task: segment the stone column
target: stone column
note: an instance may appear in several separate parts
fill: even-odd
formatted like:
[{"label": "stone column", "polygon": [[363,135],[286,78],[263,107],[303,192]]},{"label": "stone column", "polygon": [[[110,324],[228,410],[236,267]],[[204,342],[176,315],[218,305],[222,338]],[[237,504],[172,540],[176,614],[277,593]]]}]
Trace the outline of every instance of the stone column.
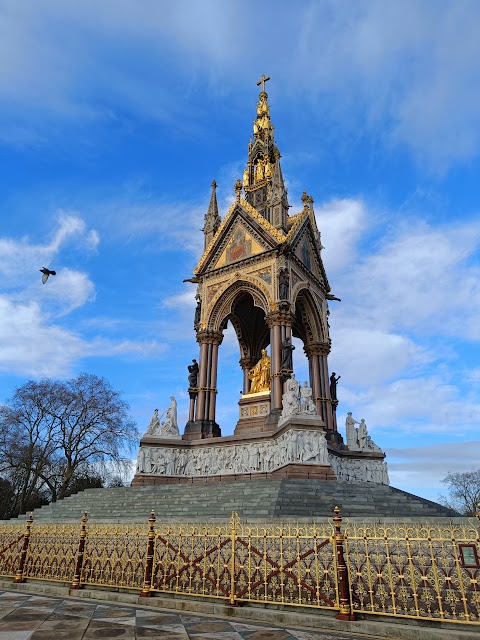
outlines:
[{"label": "stone column", "polygon": [[218,350],[223,338],[223,334],[219,334],[216,336],[212,336],[211,351],[211,372],[209,384],[209,392],[210,396],[209,401],[209,408],[208,419],[214,422],[216,417],[216,397],[218,392],[217,387],[218,357]]},{"label": "stone column", "polygon": [[[207,343],[204,335],[198,336],[196,337],[200,344],[199,382],[197,404],[195,417],[197,421],[205,419],[206,388],[208,359],[208,343]],[[201,332],[205,335],[206,332]]]},{"label": "stone column", "polygon": [[336,425],[332,410],[332,401],[330,395],[327,356],[330,351],[330,347],[329,343],[312,343],[303,347],[309,361],[309,368],[311,377],[310,384],[312,388],[313,396],[316,405],[317,413],[322,416],[326,426],[327,431],[336,431]]},{"label": "stone column", "polygon": [[281,366],[282,354],[282,343],[286,336],[291,337],[291,329],[292,319],[290,311],[290,307],[288,303],[282,303],[281,308],[267,315],[265,319],[270,330],[271,356],[271,412],[280,415],[282,408],[283,383]]},{"label": "stone column", "polygon": [[[218,360],[218,347],[223,338],[223,333],[204,330],[197,332],[197,341],[200,345],[200,352],[198,394],[196,405],[195,420],[189,419],[185,429],[184,439],[191,439],[215,437],[222,435],[220,429],[215,421],[216,401],[216,387]],[[191,400],[190,413],[193,414],[193,405]]]},{"label": "stone column", "polygon": [[243,395],[248,394],[249,390],[250,390],[251,382],[248,378],[248,373],[252,367],[257,363],[253,358],[249,357],[244,357],[238,360],[243,372]]}]

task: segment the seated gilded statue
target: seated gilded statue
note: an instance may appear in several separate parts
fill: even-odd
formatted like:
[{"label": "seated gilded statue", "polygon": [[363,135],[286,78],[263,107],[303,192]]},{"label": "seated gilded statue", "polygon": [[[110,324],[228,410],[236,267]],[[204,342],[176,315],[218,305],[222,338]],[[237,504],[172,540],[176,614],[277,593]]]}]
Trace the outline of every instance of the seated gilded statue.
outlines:
[{"label": "seated gilded statue", "polygon": [[248,379],[251,380],[251,387],[249,393],[255,393],[263,391],[270,391],[270,358],[267,354],[266,348],[261,351],[262,357],[259,361],[248,373]]}]

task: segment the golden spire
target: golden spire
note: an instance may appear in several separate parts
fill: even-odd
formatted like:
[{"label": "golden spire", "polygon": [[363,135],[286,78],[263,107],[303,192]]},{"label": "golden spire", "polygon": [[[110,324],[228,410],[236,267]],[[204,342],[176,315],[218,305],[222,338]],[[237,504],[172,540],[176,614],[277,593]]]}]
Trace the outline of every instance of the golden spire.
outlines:
[{"label": "golden spire", "polygon": [[271,79],[263,74],[261,78],[257,83],[257,87],[261,85],[261,90],[259,96],[259,101],[257,104],[257,119],[254,121],[253,126],[254,140],[259,136],[265,138],[273,138],[273,127],[270,121],[270,112],[268,102],[268,96],[265,90],[265,82]]}]

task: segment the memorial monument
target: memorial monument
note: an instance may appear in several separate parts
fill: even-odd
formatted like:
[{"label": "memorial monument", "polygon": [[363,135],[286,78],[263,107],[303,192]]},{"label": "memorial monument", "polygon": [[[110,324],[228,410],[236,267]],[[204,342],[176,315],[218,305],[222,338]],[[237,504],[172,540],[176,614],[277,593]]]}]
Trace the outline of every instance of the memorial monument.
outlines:
[{"label": "memorial monument", "polygon": [[[337,426],[337,384],[341,377],[327,368],[331,345],[328,321],[328,301],[338,300],[331,292],[321,255],[322,247],[314,213],[313,198],[303,192],[303,209],[290,216],[288,196],[281,169],[281,155],[275,141],[265,84],[270,79],[262,75],[258,100],[243,178],[234,184],[235,200],[222,220],[219,214],[214,181],[208,210],[204,222],[204,249],[190,281],[197,286],[194,328],[200,352],[188,367],[189,418],[181,436],[177,423],[176,402],[173,396],[163,424],[157,410],[140,442],[134,486],[214,480],[279,477],[288,477],[389,484],[384,454],[368,435],[365,422],[357,423],[348,413],[345,442]],[[239,406],[238,419],[233,436],[222,436],[216,415],[218,354],[228,322],[232,324],[238,338],[243,394],[226,400]],[[300,339],[308,360],[309,380],[301,382],[295,379],[295,357],[292,337]]]}]

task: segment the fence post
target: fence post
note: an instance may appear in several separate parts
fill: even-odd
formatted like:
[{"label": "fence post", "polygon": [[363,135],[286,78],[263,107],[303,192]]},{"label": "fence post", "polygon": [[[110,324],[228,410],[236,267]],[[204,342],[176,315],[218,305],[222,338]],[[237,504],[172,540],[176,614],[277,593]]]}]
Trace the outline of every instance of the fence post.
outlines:
[{"label": "fence post", "polygon": [[81,589],[81,574],[83,565],[85,545],[86,541],[87,532],[86,527],[88,520],[88,515],[86,511],[85,511],[81,521],[81,529],[79,539],[74,577],[69,589]]},{"label": "fence post", "polygon": [[351,604],[347,568],[345,563],[343,541],[344,543],[344,537],[341,531],[341,526],[342,520],[338,506],[333,509],[335,514],[332,520],[335,528],[334,537],[336,550],[338,583],[339,587],[339,603],[340,607],[336,618],[340,620],[355,620],[355,616]]},{"label": "fence post", "polygon": [[148,539],[147,548],[146,565],[145,567],[144,582],[140,597],[151,597],[151,585],[153,570],[154,549],[155,543],[155,532],[154,527],[156,520],[154,509],[150,513],[149,524]]},{"label": "fence post", "polygon": [[230,586],[230,594],[229,601],[230,605],[236,605],[236,592],[235,569],[235,557],[236,543],[238,518],[238,514],[235,512],[233,512],[230,520],[231,536],[231,562],[230,571],[231,575]]},{"label": "fence post", "polygon": [[33,522],[33,513],[30,513],[30,515],[26,522],[26,527],[25,529],[23,546],[21,551],[19,564],[16,571],[15,578],[13,579],[13,583],[21,583],[25,582],[25,578],[23,576],[23,572],[28,549],[31,532],[30,530]]}]

